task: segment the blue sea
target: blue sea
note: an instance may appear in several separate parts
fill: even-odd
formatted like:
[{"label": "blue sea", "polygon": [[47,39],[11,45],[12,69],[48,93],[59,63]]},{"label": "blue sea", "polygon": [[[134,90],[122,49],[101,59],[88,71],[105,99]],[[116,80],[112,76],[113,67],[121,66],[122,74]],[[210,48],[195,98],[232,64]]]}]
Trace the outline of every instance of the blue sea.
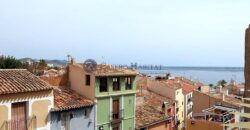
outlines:
[{"label": "blue sea", "polygon": [[245,82],[244,75],[244,68],[242,67],[164,67],[164,69],[160,70],[154,70],[146,69],[148,70],[139,69],[140,72],[143,73],[147,74],[153,77],[153,76],[162,75],[162,76],[166,74],[167,73],[171,73],[172,76],[182,76],[191,79],[195,81],[198,81],[206,84],[210,84],[210,83],[215,85],[220,80],[225,80],[228,82],[233,79],[234,80],[238,83],[242,83]]}]

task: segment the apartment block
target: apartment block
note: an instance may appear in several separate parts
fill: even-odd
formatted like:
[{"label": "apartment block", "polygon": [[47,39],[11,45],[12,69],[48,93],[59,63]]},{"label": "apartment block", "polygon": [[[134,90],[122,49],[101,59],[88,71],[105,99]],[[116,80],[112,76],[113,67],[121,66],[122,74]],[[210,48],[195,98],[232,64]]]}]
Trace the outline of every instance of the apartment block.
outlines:
[{"label": "apartment block", "polygon": [[69,66],[69,76],[70,88],[82,95],[83,95],[95,102],[96,115],[95,122],[95,130],[131,130],[135,129],[135,107],[136,95],[135,97],[136,91],[136,76],[138,72],[134,70],[123,68],[116,68],[110,65],[99,64],[94,72],[90,73],[84,70],[84,64],[76,63],[72,62]]}]

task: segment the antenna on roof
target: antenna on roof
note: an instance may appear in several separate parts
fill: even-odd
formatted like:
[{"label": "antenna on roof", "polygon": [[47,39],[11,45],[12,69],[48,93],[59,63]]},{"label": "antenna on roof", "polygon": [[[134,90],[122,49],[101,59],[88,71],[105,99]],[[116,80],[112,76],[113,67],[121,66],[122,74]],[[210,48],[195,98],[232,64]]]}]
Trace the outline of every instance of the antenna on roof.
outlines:
[{"label": "antenna on roof", "polygon": [[67,58],[68,58],[67,64],[71,64],[70,63],[72,56],[69,54],[67,54]]},{"label": "antenna on roof", "polygon": [[102,61],[102,64],[106,64],[106,62],[104,56],[101,57]]}]

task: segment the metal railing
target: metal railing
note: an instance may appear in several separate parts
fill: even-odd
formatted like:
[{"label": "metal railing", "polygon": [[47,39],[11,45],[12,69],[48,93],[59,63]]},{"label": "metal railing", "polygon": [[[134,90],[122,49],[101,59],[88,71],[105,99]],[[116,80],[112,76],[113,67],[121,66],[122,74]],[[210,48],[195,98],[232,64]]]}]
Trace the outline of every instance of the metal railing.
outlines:
[{"label": "metal railing", "polygon": [[5,128],[2,130],[19,130],[20,128],[21,127],[27,130],[35,130],[37,126],[36,121],[36,116],[30,116],[32,117],[28,117],[28,119],[12,120],[5,121],[5,122],[2,128]]},{"label": "metal railing", "polygon": [[187,110],[187,114],[189,114],[193,111],[191,107],[190,109]]},{"label": "metal railing", "polygon": [[118,113],[115,113],[111,112],[110,116],[111,116],[110,120],[111,118],[111,122],[115,122],[123,119],[124,117],[124,109],[121,109],[121,111],[120,109]]}]

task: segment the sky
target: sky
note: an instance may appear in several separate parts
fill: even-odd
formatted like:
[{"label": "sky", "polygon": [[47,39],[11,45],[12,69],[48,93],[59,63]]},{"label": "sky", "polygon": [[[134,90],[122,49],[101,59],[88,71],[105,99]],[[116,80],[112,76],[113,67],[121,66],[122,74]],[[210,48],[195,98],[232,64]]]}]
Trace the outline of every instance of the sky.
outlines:
[{"label": "sky", "polygon": [[169,66],[235,66],[239,67],[244,66],[244,37],[245,30],[250,24],[250,0],[145,0],[0,0],[0,54],[14,56],[17,58],[29,57],[39,59],[66,59],[66,55],[69,54],[79,62],[84,62],[87,58],[95,59],[98,63],[105,62],[109,64],[129,64],[136,61],[140,64],[159,64]]}]

